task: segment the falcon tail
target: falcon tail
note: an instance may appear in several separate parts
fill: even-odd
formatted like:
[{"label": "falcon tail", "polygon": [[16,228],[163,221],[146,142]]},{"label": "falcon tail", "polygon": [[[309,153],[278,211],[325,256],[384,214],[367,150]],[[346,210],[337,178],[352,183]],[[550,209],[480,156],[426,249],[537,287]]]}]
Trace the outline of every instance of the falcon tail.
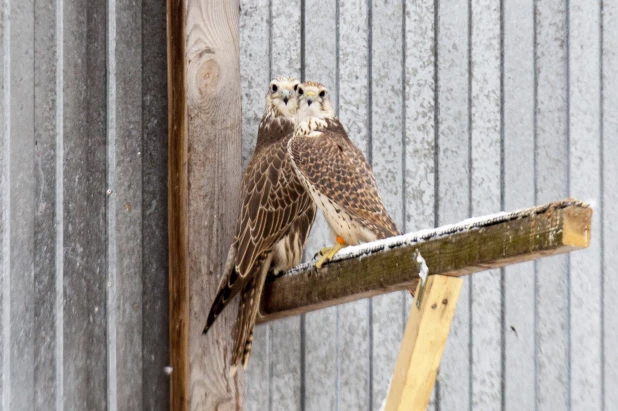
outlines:
[{"label": "falcon tail", "polygon": [[230,249],[225,265],[223,274],[221,278],[215,298],[211,306],[203,333],[206,334],[218,316],[229,302],[242,288],[246,282],[244,278],[235,270],[235,262],[237,251],[237,249],[235,242]]},{"label": "falcon tail", "polygon": [[260,304],[260,300],[267,275],[269,270],[272,257],[265,260],[261,265],[259,274],[252,277],[251,281],[243,288],[241,295],[241,300],[239,306],[238,318],[236,324],[236,334],[233,353],[231,362],[234,369],[238,364],[242,362],[244,368],[246,368],[252,347],[253,335],[256,319]]}]

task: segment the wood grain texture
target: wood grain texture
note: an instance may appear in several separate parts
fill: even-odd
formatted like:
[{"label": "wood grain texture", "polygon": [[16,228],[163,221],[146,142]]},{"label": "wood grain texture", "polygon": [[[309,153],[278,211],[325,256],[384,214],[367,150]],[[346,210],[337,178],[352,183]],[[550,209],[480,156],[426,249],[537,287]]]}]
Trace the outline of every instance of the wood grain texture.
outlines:
[{"label": "wood grain texture", "polygon": [[[456,222],[470,216],[470,164],[469,57],[470,15],[469,2],[462,0],[437,2],[438,6],[437,54],[438,122],[437,144],[438,148],[438,176],[437,199],[438,225]],[[437,387],[440,399],[439,409],[449,410],[469,411],[471,397],[470,388],[470,319],[469,308],[470,304],[469,285],[466,280],[460,295],[460,304],[455,316],[443,363],[439,373]]]},{"label": "wood grain texture", "polygon": [[233,323],[236,316],[235,304],[231,304],[205,338],[201,333],[210,302],[214,296],[225,257],[233,236],[238,208],[241,156],[240,86],[238,20],[239,6],[237,2],[186,1],[168,3],[168,56],[170,111],[170,321],[172,372],[171,409],[234,409],[243,406],[243,371],[232,377],[229,366]]},{"label": "wood grain texture", "polygon": [[[368,58],[369,54],[368,41],[369,32],[368,11],[368,2],[364,0],[338,1],[339,21],[338,75],[339,93],[338,114],[352,141],[367,155],[371,136],[368,126],[368,113],[370,109],[368,102]],[[338,375],[338,410],[347,410],[368,409],[370,402],[371,365],[370,312],[370,300],[362,300],[337,306],[339,333],[337,345],[339,366]]]},{"label": "wood grain texture", "polygon": [[[504,94],[503,114],[504,118],[504,208],[509,209],[532,206],[535,200],[534,96],[535,92],[534,55],[534,23],[533,0],[521,1],[506,0],[504,4],[504,66],[503,70]],[[515,411],[534,408],[536,376],[535,371],[535,262],[528,262],[510,266],[504,268],[504,321],[503,325],[504,341],[504,388],[503,397],[505,411]]]},{"label": "wood grain texture", "polygon": [[602,147],[602,217],[601,228],[602,232],[603,314],[601,349],[602,356],[603,406],[604,411],[608,411],[618,407],[618,350],[615,344],[618,339],[618,317],[610,313],[618,313],[618,300],[610,297],[618,292],[618,276],[614,275],[615,269],[618,265],[618,236],[618,225],[610,222],[618,221],[618,209],[613,205],[618,204],[618,163],[615,159],[618,155],[618,117],[611,113],[618,113],[618,77],[612,74],[618,71],[618,4],[608,2],[603,4],[602,23],[602,112]]},{"label": "wood grain texture", "polygon": [[[536,141],[536,178],[535,182],[536,192],[535,202],[540,203],[568,195],[567,74],[567,29],[566,0],[552,0],[536,3],[535,18],[536,125],[535,135]],[[537,410],[542,411],[568,408],[569,396],[569,361],[568,354],[569,334],[568,301],[569,291],[568,256],[561,256],[536,262],[536,371]]]},{"label": "wood grain texture", "polygon": [[[304,396],[304,406],[307,411],[333,410],[337,408],[338,372],[338,335],[338,306],[307,314],[304,319]],[[304,79],[319,81],[328,88],[333,108],[337,111],[338,94],[337,71],[337,48],[338,44],[336,2],[331,0],[306,1],[304,13],[305,18],[304,33],[305,44],[304,53]],[[323,213],[319,212],[306,245],[305,259],[310,258],[323,247],[331,246],[334,242],[334,237],[324,218]]]},{"label": "wood grain texture", "polygon": [[[571,3],[569,7],[569,76],[569,195],[576,195],[599,207],[601,202],[600,111],[600,2],[587,1]],[[569,255],[570,343],[569,347],[570,377],[569,396],[571,409],[602,409],[602,378],[601,371],[602,355],[598,345],[601,340],[602,293],[601,260],[601,239],[602,229],[592,231],[591,246],[583,252]],[[597,208],[592,223],[594,227],[600,227],[602,211]]]},{"label": "wood grain texture", "polygon": [[[471,33],[470,55],[471,61],[470,83],[471,171],[471,215],[478,216],[501,209],[501,94],[500,3],[486,0],[471,0],[471,24],[474,28]],[[487,273],[470,278],[471,290],[470,320],[471,350],[471,383],[472,409],[500,409],[502,402],[502,365],[502,299],[500,270],[493,270]]]},{"label": "wood grain texture", "polygon": [[460,276],[587,247],[590,240],[592,208],[570,200],[566,200],[508,214],[502,214],[494,219],[480,220],[472,226],[467,222],[447,227],[444,231],[428,230],[410,234],[408,240],[398,245],[391,243],[386,247],[378,241],[373,249],[373,243],[347,258],[334,261],[317,271],[313,263],[300,266],[284,276],[266,283],[263,296],[259,323],[286,317],[330,306],[399,290],[414,288],[418,279],[417,265],[413,258],[413,252],[418,249],[426,260],[432,274]]},{"label": "wood grain texture", "polygon": [[[387,411],[404,410],[421,410],[426,409],[430,398],[456,307],[459,294],[463,283],[463,279],[437,275],[428,277],[425,287],[423,298],[418,308],[416,304],[412,306],[386,400],[383,410]],[[420,284],[416,288],[415,295],[419,296]]]}]

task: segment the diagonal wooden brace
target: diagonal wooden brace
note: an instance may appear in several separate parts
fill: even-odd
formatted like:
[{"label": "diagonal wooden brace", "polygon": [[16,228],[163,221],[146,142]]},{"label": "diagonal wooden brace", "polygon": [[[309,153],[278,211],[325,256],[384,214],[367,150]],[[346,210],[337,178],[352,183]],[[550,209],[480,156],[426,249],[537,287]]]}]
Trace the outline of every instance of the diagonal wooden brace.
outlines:
[{"label": "diagonal wooden brace", "polygon": [[[385,411],[417,411],[426,409],[434,384],[455,310],[463,279],[455,277],[436,275],[429,275],[425,287],[424,296],[419,307],[413,303],[410,313],[384,408]],[[418,283],[415,295],[420,295]]]}]

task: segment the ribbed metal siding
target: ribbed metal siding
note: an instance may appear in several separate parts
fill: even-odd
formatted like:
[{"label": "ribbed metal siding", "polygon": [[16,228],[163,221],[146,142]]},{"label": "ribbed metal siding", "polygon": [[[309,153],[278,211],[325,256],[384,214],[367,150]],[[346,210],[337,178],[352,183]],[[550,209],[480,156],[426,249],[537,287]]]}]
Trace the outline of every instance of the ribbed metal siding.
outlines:
[{"label": "ribbed metal siding", "polygon": [[[617,263],[618,235],[615,205],[618,201],[618,81],[613,73],[618,71],[618,6],[615,2],[523,1],[406,1],[241,1],[241,54],[243,98],[243,157],[246,163],[252,150],[269,78],[278,75],[293,75],[326,83],[348,133],[372,162],[385,202],[400,227],[407,231],[458,221],[469,216],[524,207],[572,196],[591,202],[595,208],[592,246],[586,251],[506,268],[501,272],[476,275],[464,286],[430,407],[443,410],[617,409],[618,401],[617,305],[612,302],[618,283],[611,270]],[[403,292],[329,309],[258,327],[247,379],[247,410],[355,410],[380,409],[399,347],[411,299]],[[319,219],[309,244],[308,256],[330,241],[325,223]]]},{"label": "ribbed metal siding", "polygon": [[106,2],[82,0],[5,0],[2,5],[2,110],[1,199],[2,203],[1,388],[3,410],[96,409],[166,409],[168,405],[168,381],[162,369],[168,361],[167,286],[167,133],[165,3],[154,1],[110,0]]}]

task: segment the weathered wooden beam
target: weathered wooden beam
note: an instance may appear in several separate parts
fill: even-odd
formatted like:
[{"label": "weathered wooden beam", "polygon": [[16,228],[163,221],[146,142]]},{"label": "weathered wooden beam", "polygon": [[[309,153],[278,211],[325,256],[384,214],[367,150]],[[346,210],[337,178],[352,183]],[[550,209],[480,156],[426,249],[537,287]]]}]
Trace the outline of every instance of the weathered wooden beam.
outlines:
[{"label": "weathered wooden beam", "polygon": [[239,54],[239,0],[168,0],[168,25],[169,161],[170,349],[171,377],[171,410],[242,409],[244,388],[242,370],[233,377],[229,371],[229,354],[232,350],[232,328],[238,308],[232,304],[224,312],[206,337],[202,336],[203,325],[218,284],[218,277],[233,237],[239,202],[241,171],[241,100]]},{"label": "weathered wooden beam", "polygon": [[261,315],[257,322],[265,322],[403,289],[415,289],[418,279],[418,267],[412,255],[418,249],[426,261],[431,275],[460,276],[525,261],[572,251],[589,246],[592,210],[584,203],[571,199],[561,201],[518,211],[470,219],[457,224],[417,232],[344,249],[331,262],[318,271],[313,262],[299,266],[267,284],[262,297]]},{"label": "weathered wooden beam", "polygon": [[439,275],[432,275],[427,279],[424,295],[419,308],[416,304],[412,305],[401,346],[383,409],[385,411],[404,411],[425,410],[430,398],[452,321],[463,280],[459,278]]}]

